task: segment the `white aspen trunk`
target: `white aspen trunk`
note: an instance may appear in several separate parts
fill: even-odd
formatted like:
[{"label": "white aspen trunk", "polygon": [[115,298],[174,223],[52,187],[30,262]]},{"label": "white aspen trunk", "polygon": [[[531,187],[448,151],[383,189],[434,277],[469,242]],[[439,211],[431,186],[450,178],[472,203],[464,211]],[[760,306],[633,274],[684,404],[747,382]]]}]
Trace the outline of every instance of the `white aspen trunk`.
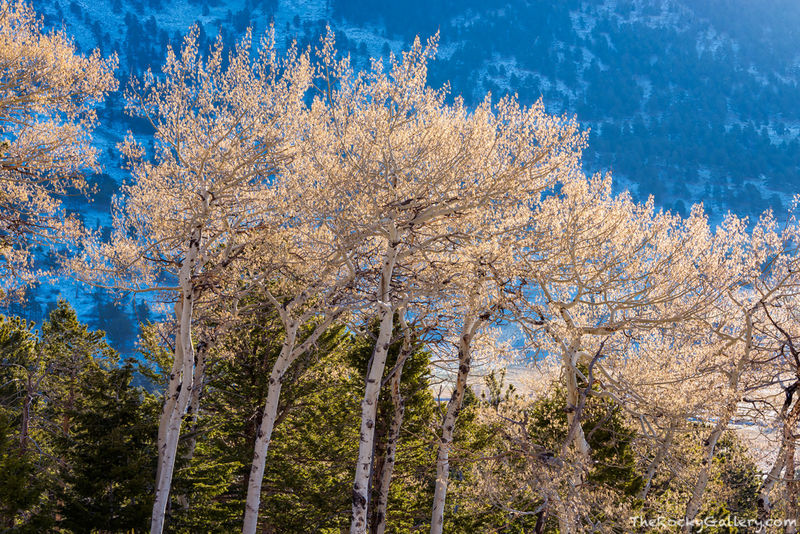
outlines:
[{"label": "white aspen trunk", "polygon": [[189,438],[185,458],[189,460],[192,460],[197,441],[197,437],[195,433],[199,413],[200,401],[202,396],[205,377],[206,361],[209,349],[209,344],[200,342],[196,354],[196,362],[194,367],[193,380],[193,386],[187,410],[188,419],[187,423],[192,434]]},{"label": "white aspen trunk", "polygon": [[759,490],[759,496],[757,501],[758,507],[758,519],[760,522],[760,527],[758,531],[761,534],[766,533],[766,521],[770,518],[772,505],[770,498],[770,493],[780,478],[785,462],[785,441],[783,441],[775,461],[771,469],[767,475]]},{"label": "white aspen trunk", "polygon": [[652,481],[657,471],[672,443],[676,423],[671,421],[663,442],[659,447],[655,456],[648,466],[645,476],[645,484],[640,492],[639,497],[640,499],[645,500],[651,487]]},{"label": "white aspen trunk", "polygon": [[270,375],[268,390],[264,411],[255,443],[254,452],[248,483],[247,497],[242,534],[255,534],[257,529],[262,484],[268,450],[278,411],[280,394],[284,375],[293,361],[292,357],[295,345],[298,325],[292,321],[287,327],[286,337],[279,356]]},{"label": "white aspen trunk", "polygon": [[572,526],[572,520],[566,512],[558,513],[559,533],[571,534],[575,531]]},{"label": "white aspen trunk", "polygon": [[181,384],[181,373],[183,366],[183,353],[180,327],[183,305],[183,299],[179,298],[175,305],[175,315],[178,328],[175,337],[175,345],[173,359],[173,363],[164,397],[164,403],[159,423],[157,442],[158,452],[158,459],[156,477],[156,481],[160,480],[161,472],[161,467],[167,431],[169,424],[170,417],[176,406]]},{"label": "white aspen trunk", "polygon": [[300,321],[290,318],[290,313],[280,313],[286,330],[286,338],[282,347],[281,352],[271,371],[264,411],[254,447],[254,454],[248,481],[248,489],[243,527],[243,532],[254,534],[257,529],[261,491],[267,455],[272,433],[277,419],[278,406],[283,379],[287,371],[297,358],[309,349],[327,329],[340,313],[338,312],[330,314],[321,323],[317,324],[311,334],[300,345],[296,347],[298,330],[301,325]]},{"label": "white aspen trunk", "polygon": [[[729,402],[724,413],[720,418],[705,443],[705,453],[701,470],[690,499],[687,504],[682,533],[690,534],[695,519],[702,504],[702,498],[708,482],[710,469],[718,439],[727,428],[730,420],[736,412],[738,401],[738,395]],[[743,356],[739,358],[735,369],[729,376],[729,387],[732,392],[738,392],[740,378],[745,365],[750,361],[750,355],[752,339],[753,325],[751,316],[746,311],[745,315],[746,323],[745,335],[746,343]]]},{"label": "white aspen trunk", "polygon": [[361,405],[360,442],[352,495],[352,513],[350,534],[366,534],[369,505],[369,485],[373,457],[375,424],[380,389],[393,329],[394,311],[391,301],[392,296],[390,289],[397,253],[397,244],[390,242],[383,261],[378,298],[379,331],[365,381],[365,390]]},{"label": "white aspen trunk", "polygon": [[690,499],[687,504],[682,531],[687,534],[691,532],[693,524],[702,504],[702,498],[709,479],[711,463],[713,459],[716,445],[720,437],[727,427],[729,421],[735,410],[735,404],[733,409],[729,408],[719,420],[704,443],[705,450],[700,471]]},{"label": "white aspen trunk", "polygon": [[[386,527],[386,517],[391,480],[395,463],[395,457],[404,414],[404,400],[400,391],[402,372],[402,365],[399,365],[391,381],[391,390],[393,406],[393,414],[386,446],[385,459],[379,482],[379,486],[375,508],[375,517],[374,534],[384,534]],[[408,354],[400,354],[400,358],[404,361]]]},{"label": "white aspen trunk", "polygon": [[449,475],[449,451],[452,443],[457,415],[462,403],[470,370],[471,358],[471,342],[478,324],[478,319],[474,313],[470,313],[465,318],[459,343],[459,365],[455,388],[448,403],[446,413],[441,426],[442,430],[437,456],[436,468],[437,472],[432,510],[430,534],[442,534],[445,504]]},{"label": "white aspen trunk", "polygon": [[[567,408],[568,428],[572,429],[574,424],[575,431],[572,441],[576,447],[584,461],[590,461],[591,457],[591,451],[580,422],[577,418],[577,411],[580,395],[577,379],[576,367],[578,354],[578,348],[579,340],[576,340],[567,350],[563,351],[563,355],[566,380],[567,394]],[[570,443],[564,443],[565,449]]]},{"label": "white aspen trunk", "polygon": [[575,531],[572,513],[567,509],[557,492],[554,491],[549,494],[550,499],[555,503],[556,516],[558,521],[560,534],[571,534]]},{"label": "white aspen trunk", "polygon": [[191,334],[192,319],[195,294],[191,278],[199,249],[199,236],[194,235],[190,241],[188,252],[181,268],[179,279],[180,280],[182,304],[179,329],[183,360],[180,383],[176,401],[171,412],[161,451],[157,483],[156,484],[151,524],[151,534],[162,534],[166,512],[183,417],[191,395],[194,366],[194,353]]},{"label": "white aspen trunk", "polygon": [[[186,423],[189,434],[184,459],[189,463],[193,458],[197,442],[197,431],[198,427],[197,423],[199,412],[200,402],[204,386],[205,376],[206,360],[209,348],[207,342],[198,343],[195,357],[196,361],[193,374],[193,385],[186,413]],[[188,495],[184,494],[177,498],[182,509],[189,509],[189,500]]]},{"label": "white aspen trunk", "polygon": [[797,478],[795,457],[796,447],[796,437],[794,431],[800,418],[800,402],[796,402],[785,421],[784,429],[785,459],[784,464],[786,485],[786,513],[785,534],[796,534],[797,530],[797,524],[800,519],[800,512],[798,509],[798,494],[800,490]]},{"label": "white aspen trunk", "polygon": [[[763,534],[767,532],[766,525],[766,521],[770,518],[772,507],[772,503],[770,499],[771,492],[779,480],[786,463],[786,448],[788,444],[787,439],[786,425],[787,423],[787,411],[791,405],[794,389],[787,391],[787,397],[783,407],[777,419],[783,426],[781,446],[771,469],[765,478],[759,490],[759,497],[757,501],[759,526],[758,534]],[[797,384],[796,382],[793,388],[796,388]]]}]

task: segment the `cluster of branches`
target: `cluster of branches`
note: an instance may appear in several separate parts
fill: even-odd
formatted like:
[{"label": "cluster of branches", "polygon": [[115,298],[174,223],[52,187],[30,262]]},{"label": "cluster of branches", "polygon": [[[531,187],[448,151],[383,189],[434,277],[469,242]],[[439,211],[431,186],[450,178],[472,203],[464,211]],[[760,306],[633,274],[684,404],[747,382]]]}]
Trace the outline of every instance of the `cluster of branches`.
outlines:
[{"label": "cluster of branches", "polygon": [[[219,42],[206,54],[198,49],[198,30],[190,31],[179,50],[169,49],[160,73],[149,72],[126,89],[128,113],[148,120],[155,130],[152,155],[130,133],[121,146],[131,177],[115,198],[110,239],[73,223],[52,224],[60,212],[55,193],[85,184],[74,170],[94,166],[94,153],[86,144],[95,119],[90,104],[113,88],[112,60],[79,56],[61,34],[44,35],[30,7],[5,2],[0,10],[0,48],[5,84],[0,105],[6,131],[1,165],[4,285],[25,282],[13,272],[31,237],[62,241],[64,268],[87,283],[125,292],[157,292],[175,305],[173,357],[158,433],[158,459],[151,532],[163,532],[180,434],[200,408],[206,358],[215,341],[246,319],[276,313],[284,330],[281,351],[273,367],[250,470],[243,533],[256,533],[265,465],[285,376],[334,321],[365,332],[377,322],[375,345],[364,379],[359,445],[352,491],[352,533],[383,532],[396,444],[404,412],[399,386],[405,359],[424,342],[442,355],[438,373],[451,384],[439,435],[430,532],[443,532],[451,446],[477,348],[490,347],[497,326],[520,333],[515,349],[533,373],[546,366],[564,384],[569,430],[558,448],[521,447],[529,456],[540,517],[556,517],[561,532],[574,532],[597,523],[585,481],[594,453],[584,429],[587,398],[606,398],[638,424],[655,450],[641,497],[671,451],[671,435],[691,421],[708,428],[702,443],[705,458],[683,511],[687,532],[700,508],[718,442],[735,417],[749,417],[763,429],[781,429],[773,466],[762,487],[761,515],[770,518],[779,481],[786,518],[798,518],[798,488],[795,479],[795,432],[800,414],[793,394],[800,379],[796,310],[798,225],[791,213],[782,227],[767,213],[754,226],[732,215],[714,230],[698,205],[687,218],[612,193],[610,176],[583,176],[579,161],[586,138],[572,118],[547,115],[541,103],[525,108],[510,96],[493,103],[490,95],[475,109],[427,84],[427,64],[436,52],[436,38],[359,71],[337,54],[331,33],[314,50],[278,52],[271,34],[254,44],[249,34],[230,52]],[[375,478],[375,424],[378,401],[387,390],[395,409],[380,481]],[[388,350],[399,333],[403,349],[387,374]],[[485,490],[515,493],[495,480]],[[255,293],[266,296],[266,306],[246,298]]]}]

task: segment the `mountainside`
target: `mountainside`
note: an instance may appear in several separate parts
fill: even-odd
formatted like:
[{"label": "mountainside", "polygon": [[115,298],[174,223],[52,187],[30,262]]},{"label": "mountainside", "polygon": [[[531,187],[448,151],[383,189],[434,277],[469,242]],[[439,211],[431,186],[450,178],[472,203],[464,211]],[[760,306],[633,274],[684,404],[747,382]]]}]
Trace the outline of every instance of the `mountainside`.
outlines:
[{"label": "mountainside", "polygon": [[[339,49],[350,52],[357,63],[404,49],[414,37],[440,32],[439,60],[432,67],[432,84],[450,83],[452,93],[474,103],[490,90],[495,99],[511,91],[527,104],[542,98],[551,113],[576,114],[584,127],[591,129],[590,145],[584,156],[587,172],[612,170],[619,187],[630,188],[640,199],[653,194],[658,205],[685,213],[692,203],[702,201],[716,221],[728,210],[752,216],[771,206],[780,210],[799,189],[800,119],[798,76],[800,69],[800,5],[790,0],[664,0],[546,1],[410,0],[402,3],[373,0],[181,0],[41,0],[35,6],[50,27],[63,28],[85,50],[99,47],[104,54],[119,53],[121,86],[129,75],[160,66],[167,44],[177,45],[192,23],[199,22],[203,41],[210,44],[218,33],[227,42],[233,42],[251,25],[258,36],[273,22],[279,43],[313,43],[328,24],[336,31]],[[124,116],[122,92],[112,95],[101,113],[97,141],[104,147],[106,174],[97,178],[99,195],[91,205],[75,198],[71,207],[96,226],[107,223],[109,202],[117,184],[125,178],[115,146],[127,129],[146,136],[147,126]],[[136,308],[136,319],[148,318],[146,307],[128,302],[120,309],[99,291],[83,300],[81,314],[94,325],[108,329],[118,345],[134,338],[134,329],[123,325]],[[43,288],[21,313],[38,320],[59,289]]]},{"label": "mountainside", "polygon": [[[338,2],[334,4],[334,16],[340,23],[382,21],[388,33],[407,39],[415,33],[426,34],[441,28],[443,56],[436,73],[439,80],[451,79],[454,92],[473,99],[490,89],[495,95],[513,91],[529,103],[541,95],[551,111],[575,114],[593,132],[585,164],[589,170],[611,169],[641,196],[653,194],[661,205],[684,211],[691,202],[704,201],[717,217],[728,210],[754,215],[769,206],[780,207],[797,189],[798,122],[797,41],[793,27],[786,27],[786,20],[800,21],[797,7],[788,9],[788,2],[749,2],[658,2],[654,1],[558,2],[509,2],[488,7],[479,2],[432,2],[432,8],[407,9],[393,8],[378,2]],[[747,9],[753,16],[741,16]]]}]

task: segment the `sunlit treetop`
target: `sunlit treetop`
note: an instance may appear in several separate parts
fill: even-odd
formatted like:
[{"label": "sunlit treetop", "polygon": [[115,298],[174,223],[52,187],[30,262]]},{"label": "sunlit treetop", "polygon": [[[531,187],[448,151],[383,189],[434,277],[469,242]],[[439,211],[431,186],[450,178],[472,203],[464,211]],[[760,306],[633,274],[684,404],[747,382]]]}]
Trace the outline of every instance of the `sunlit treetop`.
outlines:
[{"label": "sunlit treetop", "polygon": [[69,192],[86,192],[88,188],[83,172],[97,170],[97,151],[92,145],[91,133],[97,122],[95,106],[118,86],[113,74],[117,62],[116,56],[103,59],[97,50],[87,56],[78,53],[72,40],[61,32],[44,32],[41,20],[27,3],[3,1],[0,5],[0,121],[2,125],[0,144],[0,266],[3,292],[18,290],[35,276],[29,251],[34,244],[50,243],[64,235],[63,230],[68,221],[64,221],[59,196]]}]

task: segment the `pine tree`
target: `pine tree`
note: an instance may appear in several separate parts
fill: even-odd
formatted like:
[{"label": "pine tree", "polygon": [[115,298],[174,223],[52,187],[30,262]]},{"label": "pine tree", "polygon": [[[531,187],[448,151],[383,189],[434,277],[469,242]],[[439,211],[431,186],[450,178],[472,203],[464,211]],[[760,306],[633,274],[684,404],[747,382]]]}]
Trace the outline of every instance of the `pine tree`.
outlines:
[{"label": "pine tree", "polygon": [[77,388],[76,400],[67,413],[72,425],[70,436],[62,436],[57,442],[57,449],[63,465],[61,477],[63,484],[57,487],[60,520],[59,526],[73,532],[86,532],[98,529],[114,532],[142,531],[147,527],[152,506],[152,474],[155,470],[155,444],[156,424],[159,407],[154,398],[131,385],[133,377],[133,361],[127,361],[120,367],[105,369],[93,361],[87,367]]},{"label": "pine tree", "polygon": [[132,385],[134,371],[133,362],[120,363],[119,355],[107,344],[103,331],[91,331],[79,321],[74,310],[62,299],[38,331],[18,318],[0,320],[0,466],[6,475],[0,481],[0,517],[3,527],[15,532],[44,532],[56,527],[63,532],[116,531],[141,530],[147,523],[151,503],[155,450],[154,442],[158,407],[151,396]]},{"label": "pine tree", "polygon": [[29,324],[21,318],[8,318],[0,316],[0,471],[3,475],[0,479],[0,531],[23,532],[40,532],[48,529],[52,523],[52,509],[48,498],[47,489],[52,479],[54,461],[39,451],[41,421],[35,415],[41,399],[39,394],[38,385],[44,377],[40,360],[36,355],[36,340]]}]

